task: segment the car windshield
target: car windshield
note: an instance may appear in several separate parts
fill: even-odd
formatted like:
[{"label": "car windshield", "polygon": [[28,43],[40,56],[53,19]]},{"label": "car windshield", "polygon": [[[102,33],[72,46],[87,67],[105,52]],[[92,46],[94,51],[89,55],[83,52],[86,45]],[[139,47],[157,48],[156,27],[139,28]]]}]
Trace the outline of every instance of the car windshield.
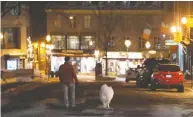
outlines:
[{"label": "car windshield", "polygon": [[160,65],[158,68],[159,71],[169,72],[167,71],[172,72],[176,72],[180,71],[180,70],[179,66],[173,65]]}]

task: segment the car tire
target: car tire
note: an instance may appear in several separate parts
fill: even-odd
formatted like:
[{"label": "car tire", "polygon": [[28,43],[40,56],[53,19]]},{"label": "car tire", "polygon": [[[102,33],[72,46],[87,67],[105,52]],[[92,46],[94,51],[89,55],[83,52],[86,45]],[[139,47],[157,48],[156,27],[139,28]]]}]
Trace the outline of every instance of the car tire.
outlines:
[{"label": "car tire", "polygon": [[182,85],[177,88],[178,92],[184,92],[184,86]]},{"label": "car tire", "polygon": [[156,84],[155,83],[151,83],[150,90],[152,91],[156,91]]},{"label": "car tire", "polygon": [[140,81],[137,80],[136,82],[136,86],[139,88],[141,88],[141,85]]}]

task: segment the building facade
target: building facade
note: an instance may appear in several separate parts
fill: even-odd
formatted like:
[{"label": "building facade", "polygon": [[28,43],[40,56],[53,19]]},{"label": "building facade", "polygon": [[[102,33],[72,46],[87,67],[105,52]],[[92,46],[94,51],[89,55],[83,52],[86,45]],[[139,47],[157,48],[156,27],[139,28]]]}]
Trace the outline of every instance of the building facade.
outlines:
[{"label": "building facade", "polygon": [[[169,51],[169,47],[165,46],[165,41],[170,37],[160,32],[163,20],[166,24],[171,19],[164,21],[167,11],[165,7],[164,2],[154,1],[156,2],[144,2],[140,1],[134,2],[135,1],[127,2],[92,2],[86,1],[84,2],[67,2],[64,4],[49,4],[46,10],[47,16],[47,33],[51,35],[52,44],[54,47],[52,51],[52,59],[51,71],[57,71],[59,67],[64,61],[64,57],[67,55],[73,57],[73,63],[75,63],[79,72],[89,73],[94,71],[96,61],[95,50],[99,50],[100,52],[99,56],[101,61],[103,65],[103,71],[105,70],[106,66],[105,62],[107,57],[108,61],[108,70],[109,74],[114,75],[121,74],[125,74],[125,71],[128,67],[136,69],[137,65],[141,65],[144,59],[150,57],[155,57],[159,58],[168,57]],[[146,40],[142,37],[145,28],[151,30],[150,37]],[[125,40],[130,40],[131,44],[128,49],[124,44]],[[148,40],[152,46],[147,49],[145,44]],[[106,55],[105,53],[106,49],[107,51]]]},{"label": "building facade", "polygon": [[[1,14],[1,53],[1,69],[8,70],[24,69],[27,68],[27,38],[29,35],[29,16],[27,11],[28,9],[26,5],[21,5],[20,7],[19,5],[19,10],[20,8],[22,9],[21,12],[17,9],[18,7],[16,7],[13,9],[9,10],[9,12],[2,16]],[[5,9],[11,7],[10,5],[14,5],[18,3],[16,2],[5,3]]]}]

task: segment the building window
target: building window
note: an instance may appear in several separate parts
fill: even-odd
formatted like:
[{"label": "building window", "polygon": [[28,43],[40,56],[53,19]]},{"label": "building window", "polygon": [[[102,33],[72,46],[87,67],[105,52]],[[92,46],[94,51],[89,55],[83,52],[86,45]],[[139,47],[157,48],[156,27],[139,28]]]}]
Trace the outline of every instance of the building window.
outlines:
[{"label": "building window", "polygon": [[130,28],[131,26],[131,20],[129,16],[124,16],[124,23],[123,27],[126,28]]},{"label": "building window", "polygon": [[81,40],[81,49],[94,49],[95,47],[95,38],[92,36],[83,36],[83,38]]},{"label": "building window", "polygon": [[154,37],[154,48],[157,49],[161,49],[161,41],[159,37]]},{"label": "building window", "polygon": [[90,28],[91,26],[90,27],[91,23],[91,16],[84,16],[84,27],[86,28]]},{"label": "building window", "polygon": [[69,18],[70,28],[76,28],[76,17],[74,16],[70,16]]},{"label": "building window", "polygon": [[20,28],[3,28],[2,27],[1,32],[3,36],[3,39],[1,41],[1,48],[4,49],[15,49],[15,48],[19,49],[20,47],[20,39],[19,41],[20,37]]},{"label": "building window", "polygon": [[68,36],[67,41],[67,49],[79,49],[79,40],[78,36]]},{"label": "building window", "polygon": [[138,45],[139,49],[141,49],[145,48],[145,39],[144,39],[140,37],[138,38],[139,40],[138,41]]},{"label": "building window", "polygon": [[54,49],[65,49],[65,36],[61,35],[52,35],[52,44],[54,47]]}]

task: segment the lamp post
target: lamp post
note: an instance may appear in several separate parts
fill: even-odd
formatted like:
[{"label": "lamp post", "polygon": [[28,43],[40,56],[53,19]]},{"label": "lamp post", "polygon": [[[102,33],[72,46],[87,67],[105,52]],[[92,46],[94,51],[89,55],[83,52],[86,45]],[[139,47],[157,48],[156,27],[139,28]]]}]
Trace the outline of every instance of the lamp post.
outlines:
[{"label": "lamp post", "polygon": [[125,45],[127,49],[127,66],[128,64],[128,50],[131,44],[131,42],[128,38],[126,41],[125,39]]},{"label": "lamp post", "polygon": [[51,60],[50,62],[51,52],[52,48],[53,50],[53,45],[50,44],[51,40],[51,36],[49,35],[47,35],[46,38],[46,46],[45,44],[46,50],[46,71],[48,76],[48,80],[49,80],[50,74],[50,66]]}]

